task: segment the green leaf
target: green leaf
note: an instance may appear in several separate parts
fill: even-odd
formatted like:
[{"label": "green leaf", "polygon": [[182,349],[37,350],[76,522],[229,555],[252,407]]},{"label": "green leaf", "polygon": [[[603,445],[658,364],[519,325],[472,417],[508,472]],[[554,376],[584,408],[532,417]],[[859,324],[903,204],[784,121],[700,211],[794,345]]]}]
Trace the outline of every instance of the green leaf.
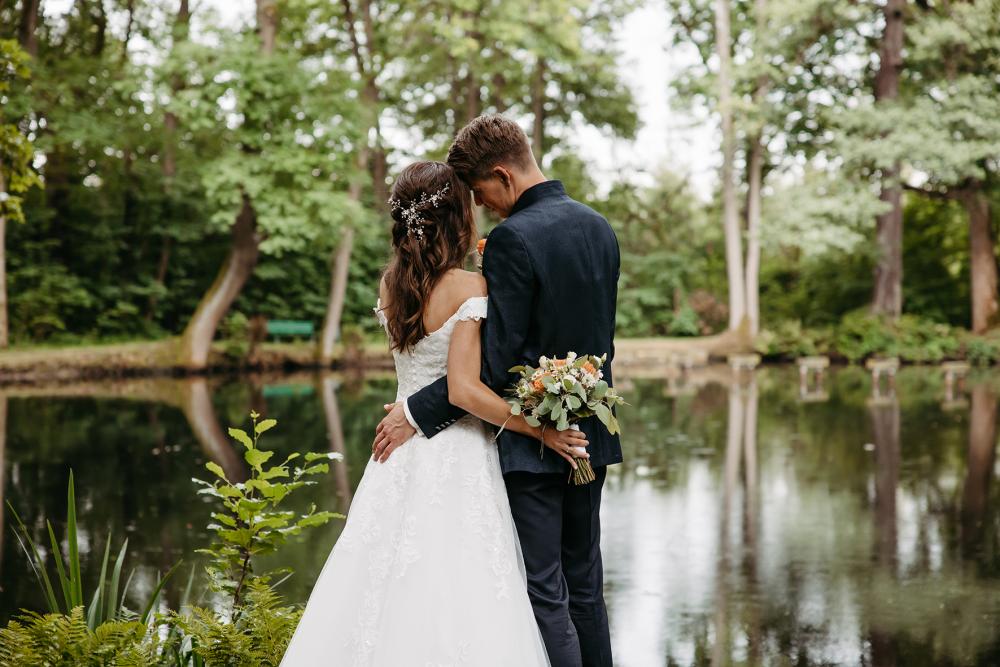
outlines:
[{"label": "green leaf", "polygon": [[72,470],[70,472],[67,496],[67,536],[69,547],[68,560],[72,607],[84,605],[83,599],[82,582],[78,543],[74,478]]},{"label": "green leaf", "polygon": [[566,396],[565,400],[569,410],[574,411],[578,410],[583,404],[579,397],[574,395]]},{"label": "green leaf", "polygon": [[526,423],[533,427],[538,427],[541,425],[541,421],[538,418],[531,414],[525,413],[524,418]]},{"label": "green leaf", "polygon": [[513,367],[509,369],[508,370],[509,373],[522,373],[526,370],[528,370],[527,366],[519,365]]},{"label": "green leaf", "polygon": [[598,399],[602,399],[608,391],[608,385],[606,381],[600,380],[596,385],[592,393],[593,398]]},{"label": "green leaf", "polygon": [[231,528],[235,528],[237,524],[235,519],[229,515],[219,512],[213,512],[211,515],[212,518]]},{"label": "green leaf", "polygon": [[219,464],[212,461],[210,461],[205,464],[205,468],[223,480],[228,481],[223,470]]},{"label": "green leaf", "polygon": [[[71,598],[71,587],[64,567],[62,551],[56,538],[51,523],[47,519],[46,522],[53,556],[56,563],[56,567],[67,612],[72,609]],[[41,572],[45,577],[45,582],[51,593],[51,587],[46,573],[43,566]],[[54,595],[53,598],[52,612],[55,613],[59,612],[58,605],[54,604]],[[38,562],[44,564],[38,556],[36,550],[35,555]],[[33,550],[35,544],[28,538]],[[15,517],[20,525],[20,520],[14,512]]]},{"label": "green leaf", "polygon": [[148,621],[149,615],[155,602],[159,595],[163,587],[183,561],[181,560],[176,563],[159,581],[151,594],[140,618],[140,623],[145,625]]},{"label": "green leaf", "polygon": [[600,421],[610,430],[611,428],[610,424],[613,417],[611,410],[603,403],[597,403],[594,407],[595,413]]},{"label": "green leaf", "polygon": [[277,424],[277,419],[266,419],[256,424],[255,429],[255,433],[258,435],[265,432],[273,427]]},{"label": "green leaf", "polygon": [[297,525],[301,528],[324,525],[332,519],[337,517],[336,513],[324,511],[305,516],[299,520]]},{"label": "green leaf", "polygon": [[284,466],[276,466],[260,473],[260,480],[268,480],[281,477],[288,477],[289,473],[288,468]]},{"label": "green leaf", "polygon": [[270,459],[274,452],[265,450],[253,449],[249,449],[244,453],[244,457],[248,464],[258,469],[262,464]]},{"label": "green leaf", "polygon": [[[117,602],[120,577],[128,544],[128,539],[126,538],[123,543],[118,555],[112,572],[112,576],[108,593],[107,604],[106,620],[113,620],[117,615],[119,610],[115,606]],[[110,532],[109,534],[109,543],[110,541]]]},{"label": "green leaf", "polygon": [[522,409],[520,404],[516,402],[510,402],[510,415],[517,415],[521,414]]},{"label": "green leaf", "polygon": [[228,430],[229,435],[245,446],[248,449],[253,449],[253,442],[247,433],[241,429],[230,427]]},{"label": "green leaf", "polygon": [[252,536],[252,530],[245,528],[219,531],[220,537],[227,542],[243,547],[249,546]]},{"label": "green leaf", "polygon": [[337,452],[323,452],[319,453],[313,452],[305,453],[304,461],[308,463],[313,461],[322,459],[329,460],[341,460],[344,456]]}]

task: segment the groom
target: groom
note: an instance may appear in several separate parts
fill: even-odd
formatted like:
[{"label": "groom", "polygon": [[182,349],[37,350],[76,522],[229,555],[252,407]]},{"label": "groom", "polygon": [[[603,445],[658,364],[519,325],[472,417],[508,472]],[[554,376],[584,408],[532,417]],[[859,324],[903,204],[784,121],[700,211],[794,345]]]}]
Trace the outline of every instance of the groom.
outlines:
[{"label": "groom", "polygon": [[[537,366],[541,356],[562,358],[570,352],[608,356],[604,378],[610,383],[620,258],[617,240],[608,222],[600,214],[568,197],[561,182],[544,178],[532,154],[526,135],[516,123],[497,115],[479,116],[458,132],[446,161],[470,187],[477,202],[506,219],[489,234],[483,259],[483,273],[488,285],[488,313],[482,328],[483,382],[500,394],[517,379],[507,369],[522,364]],[[569,464],[551,451],[540,457],[538,441],[505,429],[498,440],[500,462],[526,566],[530,600],[553,667],[612,667],[612,657],[603,588],[599,509],[608,465],[623,461],[620,443],[595,417],[581,422],[597,481],[581,486],[568,485]],[[448,403],[447,378],[441,378],[392,408],[377,429],[376,444],[399,446],[418,430],[430,439],[466,414]]]}]

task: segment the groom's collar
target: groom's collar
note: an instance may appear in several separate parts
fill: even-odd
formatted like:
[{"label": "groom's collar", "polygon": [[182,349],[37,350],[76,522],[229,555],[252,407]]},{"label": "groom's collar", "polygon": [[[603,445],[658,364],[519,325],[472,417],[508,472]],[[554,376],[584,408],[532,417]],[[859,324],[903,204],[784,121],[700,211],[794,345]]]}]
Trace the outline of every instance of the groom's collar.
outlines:
[{"label": "groom's collar", "polygon": [[537,184],[529,188],[522,193],[515,203],[510,213],[512,215],[528,207],[542,199],[557,196],[565,196],[565,190],[561,181],[557,180],[549,180]]}]

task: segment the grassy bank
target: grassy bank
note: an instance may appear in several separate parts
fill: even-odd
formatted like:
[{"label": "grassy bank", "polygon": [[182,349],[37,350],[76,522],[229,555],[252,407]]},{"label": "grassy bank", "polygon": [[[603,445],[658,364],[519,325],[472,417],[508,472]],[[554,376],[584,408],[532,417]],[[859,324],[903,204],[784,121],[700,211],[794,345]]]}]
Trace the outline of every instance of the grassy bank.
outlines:
[{"label": "grassy bank", "polygon": [[[103,344],[84,344],[59,347],[45,346],[16,347],[0,352],[0,384],[83,379],[122,376],[161,375],[185,375],[193,371],[177,363],[177,337],[154,341],[122,342]],[[249,358],[239,359],[227,353],[228,345],[223,342],[214,345],[205,373],[228,372],[240,370],[259,370],[317,368],[323,366],[316,360],[314,343],[304,342],[262,343]],[[357,366],[381,368],[392,363],[384,343],[363,343],[335,349],[333,366],[339,368]]]}]

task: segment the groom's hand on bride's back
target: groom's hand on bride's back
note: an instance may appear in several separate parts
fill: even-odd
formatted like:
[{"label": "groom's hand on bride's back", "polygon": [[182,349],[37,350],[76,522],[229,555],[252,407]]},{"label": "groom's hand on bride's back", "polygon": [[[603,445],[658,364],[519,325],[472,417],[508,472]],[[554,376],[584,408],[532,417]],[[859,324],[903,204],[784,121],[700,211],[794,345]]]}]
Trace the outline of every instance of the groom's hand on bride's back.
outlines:
[{"label": "groom's hand on bride's back", "polygon": [[417,432],[406,418],[404,407],[401,401],[383,406],[388,413],[377,426],[372,448],[374,459],[383,464],[395,449],[409,440]]}]

